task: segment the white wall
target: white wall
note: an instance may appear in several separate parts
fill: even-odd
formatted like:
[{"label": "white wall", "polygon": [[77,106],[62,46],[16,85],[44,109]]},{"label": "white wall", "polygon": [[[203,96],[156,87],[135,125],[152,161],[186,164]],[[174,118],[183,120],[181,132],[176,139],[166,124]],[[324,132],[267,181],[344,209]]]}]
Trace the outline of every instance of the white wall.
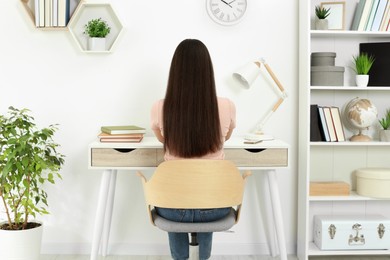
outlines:
[{"label": "white wall", "polygon": [[[125,27],[125,31],[112,54],[87,54],[81,52],[68,31],[43,31],[35,29],[20,2],[1,0],[0,5],[0,20],[3,25],[1,41],[0,74],[0,113],[5,113],[8,107],[29,108],[41,127],[54,123],[61,124],[55,140],[63,145],[61,150],[66,156],[66,163],[62,171],[63,179],[57,185],[49,187],[50,215],[39,218],[45,222],[43,253],[89,253],[93,229],[101,172],[87,169],[87,146],[97,136],[101,125],[120,124],[136,124],[149,128],[149,111],[153,102],[164,96],[168,71],[173,52],[179,42],[186,38],[198,38],[207,45],[213,59],[219,95],[231,98],[236,103],[238,126],[234,134],[242,134],[251,130],[275,99],[265,80],[259,79],[250,91],[240,88],[231,78],[232,72],[245,63],[264,56],[287,90],[289,97],[264,127],[266,132],[286,141],[291,145],[289,157],[291,169],[278,172],[278,177],[289,253],[295,253],[296,236],[297,148],[297,86],[298,15],[297,0],[266,1],[249,0],[247,15],[241,23],[232,27],[224,27],[216,24],[208,17],[205,6],[205,0],[174,0],[166,1],[104,0],[111,3]],[[122,171],[118,177],[111,236],[111,254],[163,254],[168,252],[166,234],[148,224],[140,182],[133,172]],[[263,196],[254,189],[257,178],[253,176],[248,185],[242,217],[233,234],[227,233],[216,234],[214,254],[268,254],[259,208]]]}]

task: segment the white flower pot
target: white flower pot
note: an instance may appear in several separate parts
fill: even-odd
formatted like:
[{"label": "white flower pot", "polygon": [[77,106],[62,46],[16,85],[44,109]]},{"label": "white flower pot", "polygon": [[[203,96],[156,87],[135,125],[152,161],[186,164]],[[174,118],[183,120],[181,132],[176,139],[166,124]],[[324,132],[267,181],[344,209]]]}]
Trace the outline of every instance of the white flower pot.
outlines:
[{"label": "white flower pot", "polygon": [[[39,260],[40,256],[42,236],[43,227],[42,223],[38,222],[40,226],[32,229],[12,231],[10,230],[0,230],[0,259],[9,260]],[[0,225],[4,224],[3,221]]]},{"label": "white flower pot", "polygon": [[105,51],[106,49],[106,38],[99,38],[92,37],[88,38],[88,50],[93,51]]},{"label": "white flower pot", "polygon": [[356,85],[359,87],[367,87],[369,80],[369,75],[356,75]]},{"label": "white flower pot", "polygon": [[386,142],[390,142],[390,130],[387,130],[381,129],[379,133],[380,142],[381,141]]},{"label": "white flower pot", "polygon": [[320,19],[316,18],[315,23],[315,29],[318,30],[328,30],[328,20],[326,19]]}]

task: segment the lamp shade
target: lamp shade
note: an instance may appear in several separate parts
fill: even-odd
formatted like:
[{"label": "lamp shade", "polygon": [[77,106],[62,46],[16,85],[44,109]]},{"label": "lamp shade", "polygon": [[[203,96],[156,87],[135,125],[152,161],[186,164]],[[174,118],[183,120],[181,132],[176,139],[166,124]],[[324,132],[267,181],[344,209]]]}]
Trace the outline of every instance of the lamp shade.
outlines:
[{"label": "lamp shade", "polygon": [[255,80],[260,74],[261,73],[260,68],[258,64],[254,62],[250,62],[244,66],[234,73],[233,74],[233,78],[235,78],[239,83],[240,81],[241,85],[248,89]]}]

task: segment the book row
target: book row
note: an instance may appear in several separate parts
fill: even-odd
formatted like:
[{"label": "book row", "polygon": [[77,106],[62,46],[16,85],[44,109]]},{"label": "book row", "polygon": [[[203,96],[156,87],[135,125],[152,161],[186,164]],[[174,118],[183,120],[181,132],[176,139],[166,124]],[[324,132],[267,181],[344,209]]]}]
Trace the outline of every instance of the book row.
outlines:
[{"label": "book row", "polygon": [[341,120],[340,111],[338,107],[320,106],[316,104],[312,104],[310,111],[311,122],[310,129],[310,141],[314,142],[318,141],[333,142],[341,142],[346,141],[345,137],[344,128]]},{"label": "book row", "polygon": [[355,11],[353,20],[351,30],[364,31],[390,31],[390,0],[360,0],[357,5]]},{"label": "book row", "polygon": [[69,21],[70,17],[70,0],[35,0],[34,5],[35,3],[35,21],[36,27],[66,27]]}]

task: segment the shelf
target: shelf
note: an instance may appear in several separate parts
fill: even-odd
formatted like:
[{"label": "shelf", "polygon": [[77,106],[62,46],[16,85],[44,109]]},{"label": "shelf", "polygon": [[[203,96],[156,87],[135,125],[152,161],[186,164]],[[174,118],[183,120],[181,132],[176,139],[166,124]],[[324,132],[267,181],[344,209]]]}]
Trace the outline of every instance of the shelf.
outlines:
[{"label": "shelf", "polygon": [[[65,27],[58,26],[54,27],[37,27],[35,21],[34,1],[35,0],[20,0],[24,8],[31,20],[32,25],[37,29],[45,31],[65,31],[69,28]],[[84,0],[70,0],[70,16],[71,18],[74,12],[77,8]]]},{"label": "shelf", "polygon": [[321,250],[313,243],[315,242],[310,242],[308,251],[308,255],[313,256],[320,256],[341,255],[390,255],[390,250],[339,250],[335,251],[329,250]]},{"label": "shelf", "polygon": [[328,90],[347,91],[390,91],[390,86],[377,87],[373,86],[366,87],[348,86],[310,86],[310,89],[313,90],[319,90],[319,91],[324,90]]},{"label": "shelf", "polygon": [[310,146],[365,146],[363,147],[372,146],[389,146],[390,148],[390,142],[373,141],[369,142],[354,142],[347,141],[343,142],[310,142]]},{"label": "shelf", "polygon": [[[115,12],[110,4],[100,3],[82,3],[75,12],[71,20],[68,25],[69,30],[73,38],[81,51],[89,53],[108,53],[112,52],[119,38],[123,31],[123,27]],[[87,45],[88,37],[84,33],[85,26],[89,20],[100,18],[108,23],[111,29],[110,33],[107,35],[106,39],[107,51],[88,51]]]},{"label": "shelf", "polygon": [[362,37],[366,36],[373,37],[390,37],[390,33],[386,31],[381,31],[377,32],[371,31],[359,31],[339,30],[333,30],[335,31],[329,30],[311,30],[310,33],[311,36],[320,38],[323,37],[335,36],[336,37]]},{"label": "shelf", "polygon": [[358,195],[355,191],[351,191],[351,194],[348,196],[309,196],[309,201],[313,202],[328,201],[386,201],[390,200],[390,199],[383,199],[368,197]]}]

